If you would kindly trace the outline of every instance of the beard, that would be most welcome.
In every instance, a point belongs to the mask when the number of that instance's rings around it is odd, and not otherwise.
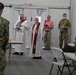
[[[37,24],[39,22],[36,21],[33,23]]]

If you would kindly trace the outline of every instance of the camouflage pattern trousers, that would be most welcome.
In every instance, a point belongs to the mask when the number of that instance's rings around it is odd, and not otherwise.
[[[45,33],[43,40],[44,40],[44,47],[48,49],[50,48],[51,38],[51,29],[50,31],[47,32],[46,30]]]
[[[68,44],[68,32],[60,32],[59,41],[59,47],[62,48]]]
[[[4,51],[1,49],[0,50],[0,75],[4,75],[4,72],[6,64],[6,60]]]

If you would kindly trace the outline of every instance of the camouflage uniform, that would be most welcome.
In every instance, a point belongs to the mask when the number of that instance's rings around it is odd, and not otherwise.
[[[66,46],[68,42],[68,28],[72,27],[71,26],[70,22],[68,22],[70,21],[66,19],[62,19],[59,23],[58,28],[59,26],[60,31],[59,42],[59,47],[62,48],[63,47],[63,43],[64,41],[64,46]],[[62,27],[64,28],[61,28]]]
[[[9,36],[9,21],[8,21],[5,19],[1,17],[0,18],[0,75],[4,75],[4,71],[6,64],[6,60],[5,56],[6,46],[8,42]]]

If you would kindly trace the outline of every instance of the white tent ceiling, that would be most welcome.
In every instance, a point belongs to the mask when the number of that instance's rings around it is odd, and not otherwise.
[[[33,3],[35,5],[45,5],[58,6],[69,6],[70,4],[70,0],[0,0],[2,2],[6,4],[25,4],[26,2],[29,3]]]

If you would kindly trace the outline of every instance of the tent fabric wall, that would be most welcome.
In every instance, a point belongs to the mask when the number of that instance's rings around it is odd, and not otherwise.
[[[58,24],[59,22],[62,18],[63,13],[67,13],[67,17],[69,20],[69,9],[49,9],[49,14],[54,22],[54,29],[52,31],[51,44],[53,46],[54,46],[58,47],[59,45],[59,33]],[[38,17],[37,10],[35,9],[31,9],[31,13],[30,14],[30,9],[24,9],[24,15],[26,15],[28,21],[29,27],[30,29],[31,27],[32,26],[34,22],[34,19],[37,15]],[[43,28],[43,26],[44,22],[47,17],[47,10],[44,10],[44,11],[41,16],[41,22],[42,20],[41,24]],[[17,19],[19,15],[18,10],[17,12],[15,8],[14,13],[14,24]],[[26,39],[29,41],[31,41],[29,39],[31,38]],[[30,21],[31,19],[32,16],[32,22]],[[28,46],[30,44],[29,42]],[[28,36],[30,36],[29,34]],[[31,23],[30,24],[30,22],[31,22]]]
[[[27,8],[29,9],[24,9],[23,15],[24,14],[25,15],[28,22],[28,26],[30,30],[31,28],[34,23],[34,21],[35,17],[39,16],[37,12],[37,9],[31,9]],[[44,10],[44,12],[42,12],[41,19],[41,24],[43,28],[44,19],[45,20],[47,16],[47,10]],[[19,15],[18,11],[19,10],[15,8],[14,11],[13,15],[14,14],[13,19],[14,25],[16,21],[17,20]],[[31,35],[28,31],[27,33],[26,39],[27,41],[26,42],[26,46],[30,46],[31,38],[30,39]],[[14,36],[13,39],[15,39],[15,35],[15,33],[13,29],[13,34],[12,35]],[[14,28],[13,24],[12,27],[13,28]],[[31,19],[32,19],[32,20],[31,21]]]
[[[59,29],[58,29],[58,24],[61,19],[62,19],[62,14],[65,12],[65,13],[67,13],[68,16],[68,19],[69,19],[69,9],[66,10],[66,9],[49,9],[49,13],[51,15],[52,19],[54,21],[54,24],[55,26],[54,26],[54,29],[52,30],[51,45],[54,46],[58,47],[58,43],[59,43],[58,40],[59,40]],[[10,39],[14,39],[16,37],[14,36],[15,34],[14,34],[14,31],[13,28],[14,28],[14,25],[17,19],[18,19],[19,14],[18,11],[16,9],[8,8],[7,7],[5,8],[2,16],[6,18],[10,21]],[[30,20],[31,19],[31,16],[33,20],[34,20],[35,16],[38,16],[37,11],[36,9],[31,9],[31,13],[30,13],[30,9],[26,9],[24,10],[24,15],[26,15],[28,21],[28,24],[29,24],[29,28],[31,28],[31,26],[33,24],[34,21],[32,21],[32,22]],[[43,25],[45,19],[46,19],[47,16],[47,10],[46,10],[42,13],[41,17],[42,17],[42,21],[41,24]],[[31,23],[30,22],[31,22]],[[29,41],[30,41],[30,40]]]
[[[71,32],[71,42],[74,42],[75,41],[76,33],[76,0],[71,0],[71,23],[72,27]]]
[[[68,10],[62,9],[50,9],[51,20],[52,19],[54,23],[54,30],[53,28],[52,33],[51,37],[52,35],[51,40],[51,46],[59,47],[59,32],[58,25],[59,21],[64,17],[62,17],[63,13],[66,13],[67,15],[67,19],[69,19],[69,8]]]
[[[3,12],[2,17],[7,18],[5,19],[9,20],[10,23],[9,28],[9,34],[10,32],[9,38],[13,37],[12,36],[13,30],[12,25],[13,27],[13,9],[8,7],[5,7]]]
[[[62,15],[64,12],[67,13],[68,17],[69,20],[69,9],[56,9],[52,8],[54,9],[49,9],[49,12],[48,10],[44,10],[46,11],[42,13],[41,18],[42,16],[42,20],[41,24],[43,25],[45,18],[46,20],[47,14],[50,14],[52,18],[53,22],[54,20],[54,26],[55,24],[53,31],[52,29],[52,34],[51,41],[52,39],[51,43],[52,41],[51,45],[53,46],[57,46],[58,48],[58,44],[59,42],[58,41],[59,37],[59,33],[58,24],[61,19],[62,19]],[[26,2],[26,1],[35,4],[33,5],[38,5],[43,6],[44,5],[47,9],[46,5],[49,5],[55,7],[53,6],[57,7],[56,6],[60,7],[65,6],[63,7],[68,6],[66,7],[70,6],[70,0],[48,0],[50,1],[42,0],[38,1],[40,0],[29,0],[23,1],[25,0],[20,0],[12,1],[14,0],[11,1],[9,0],[5,2],[5,0],[0,1],[6,4],[10,4],[8,5],[13,4],[25,4]],[[18,11],[16,11],[13,7],[11,8],[5,7],[4,11],[2,16],[4,17],[10,21],[10,38],[13,39],[14,39],[13,35],[15,35],[14,32],[13,28],[14,24],[17,19],[19,15]],[[31,16],[33,20],[35,16],[38,16],[37,11],[37,10],[30,9],[26,9],[25,8],[24,13],[26,16],[29,24],[29,28],[30,28],[34,21],[31,22]]]

